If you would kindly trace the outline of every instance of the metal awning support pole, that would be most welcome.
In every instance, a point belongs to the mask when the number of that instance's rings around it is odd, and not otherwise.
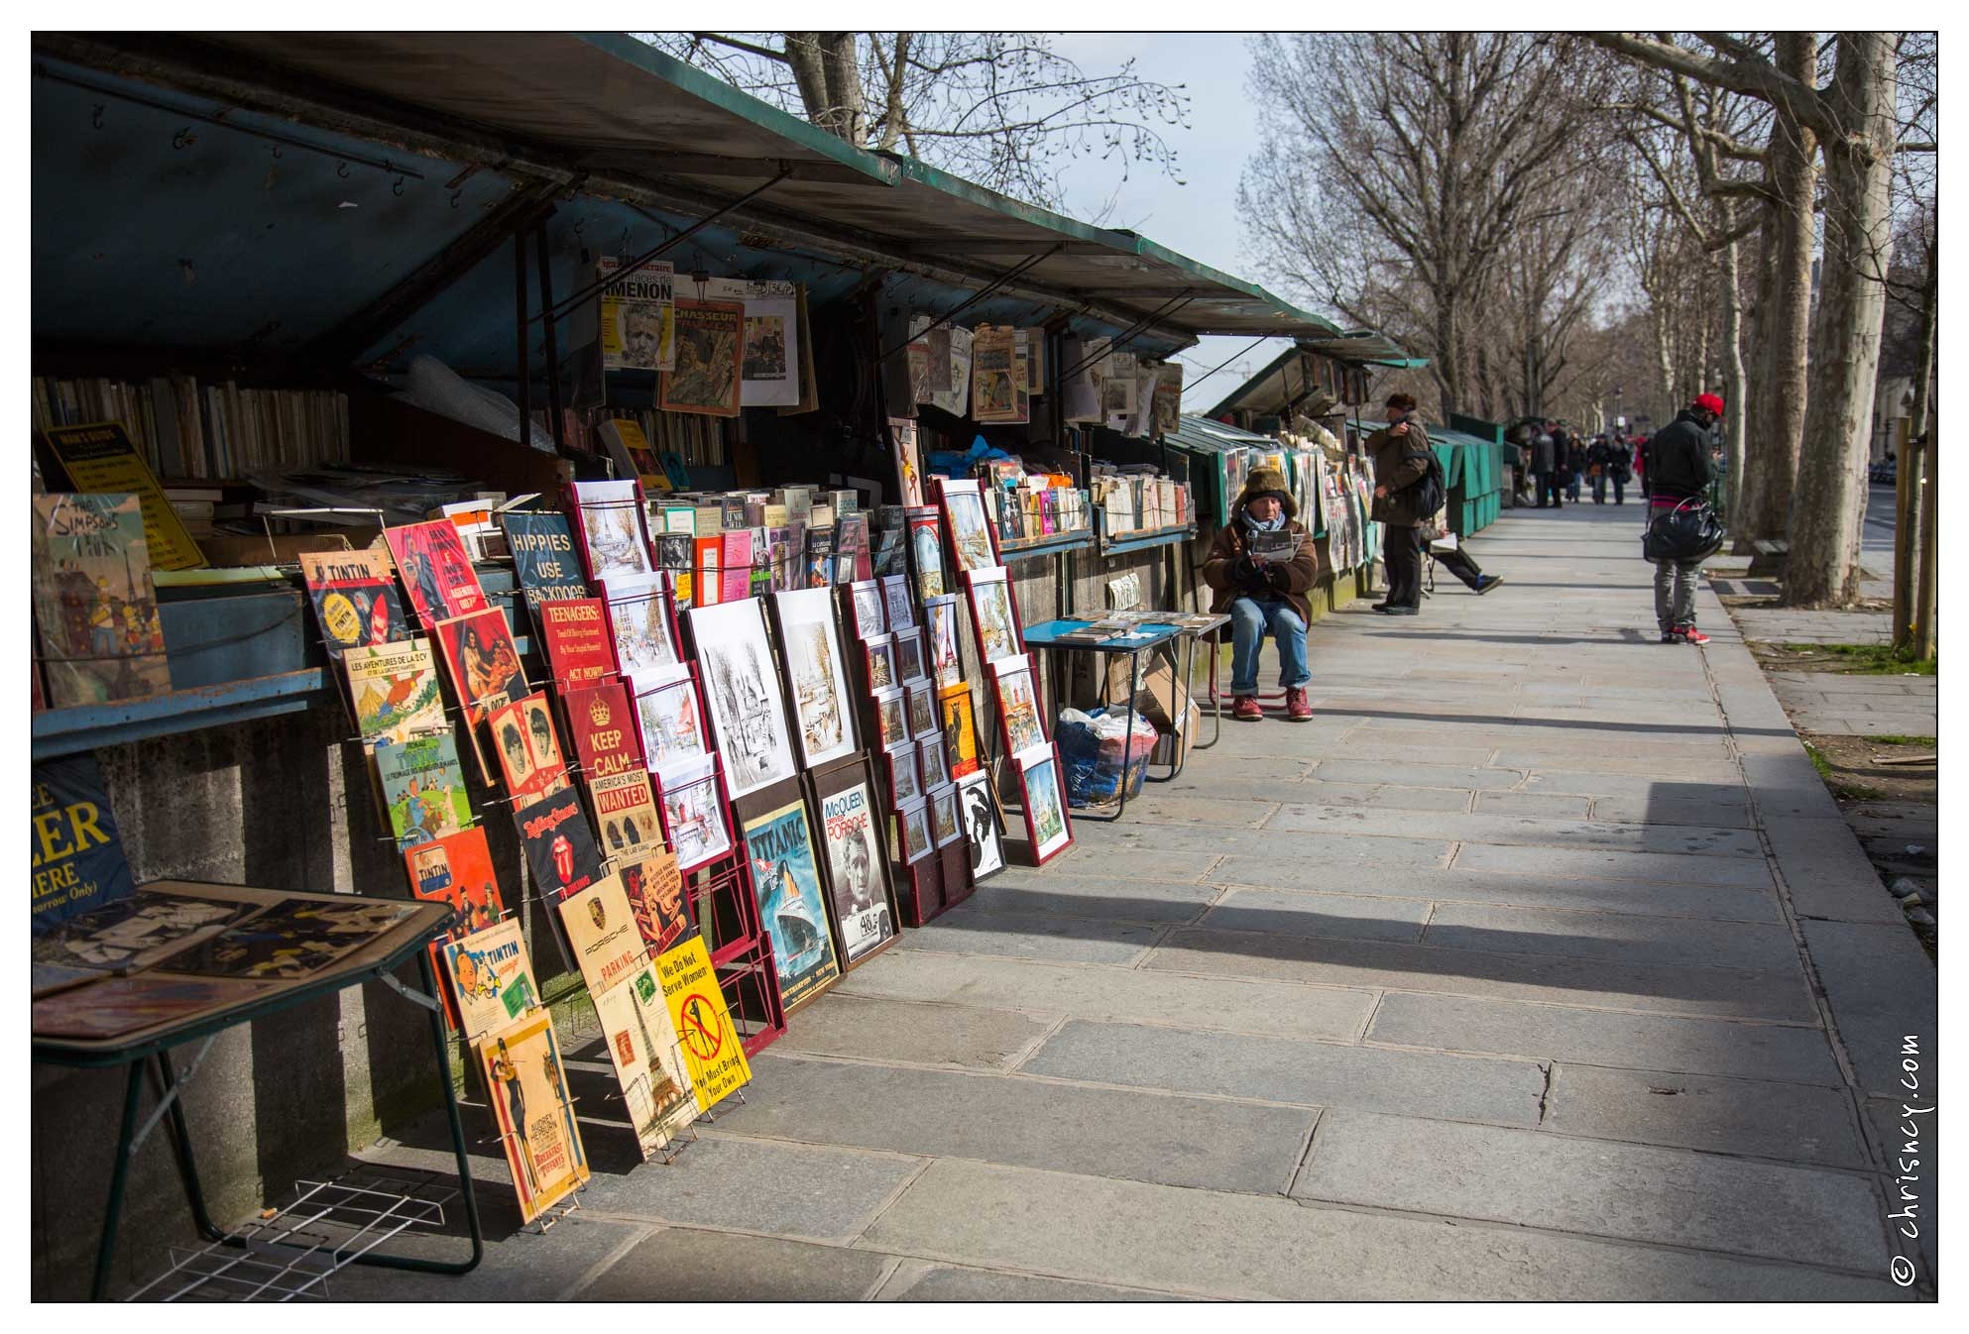
[[[561,379],[554,319],[543,321],[544,353],[548,382],[551,433],[558,451],[565,451]],[[547,232],[544,219],[535,228],[536,258],[542,310],[552,309],[553,293]]]
[[[516,361],[517,401],[520,417],[519,441],[523,447],[531,448],[530,425],[530,372],[528,354],[529,331],[525,232],[522,228],[514,233],[515,296],[516,302]]]

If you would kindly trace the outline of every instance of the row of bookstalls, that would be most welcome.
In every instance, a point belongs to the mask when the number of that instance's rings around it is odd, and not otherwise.
[[[595,1169],[582,1137],[620,1135],[638,1160],[672,1156],[814,997],[1009,866],[1041,866],[1073,842],[1053,723],[1068,694],[1024,630],[1056,615],[1197,608],[1194,557],[1257,460],[1286,469],[1336,571],[1374,558],[1359,465],[1332,437],[1271,439],[1181,414],[1181,350],[1202,333],[1342,338],[1328,323],[1144,240],[1043,213],[901,158],[854,149],[621,35],[101,35],[36,34],[33,90],[34,1038],[107,1049],[354,959],[424,901],[453,914],[431,954],[455,1078],[504,1149],[520,1223],[550,1220]],[[210,1038],[185,1096],[214,1217],[240,1216],[429,1109],[414,1072],[418,1013],[365,985]],[[101,1071],[51,1070],[34,1084],[36,1295],[75,1294],[104,1194],[128,1200],[127,1245],[100,1276],[131,1284],[182,1231],[158,1151],[132,1157],[129,1180],[81,1146],[113,1139],[116,1096]],[[1330,383],[1358,409],[1370,358],[1325,358]],[[562,1060],[601,1037],[607,1063]]]

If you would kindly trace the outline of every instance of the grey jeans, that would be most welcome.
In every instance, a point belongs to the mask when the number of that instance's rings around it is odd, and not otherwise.
[[[1656,614],[1660,629],[1664,634],[1675,628],[1690,628],[1696,624],[1695,593],[1703,562],[1698,560],[1689,562],[1655,561],[1654,589]]]

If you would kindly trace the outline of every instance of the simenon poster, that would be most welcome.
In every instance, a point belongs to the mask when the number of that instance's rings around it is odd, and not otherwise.
[[[428,628],[441,621],[483,610],[489,605],[456,530],[449,518],[385,529],[384,536],[403,581],[404,588],[422,625]]]

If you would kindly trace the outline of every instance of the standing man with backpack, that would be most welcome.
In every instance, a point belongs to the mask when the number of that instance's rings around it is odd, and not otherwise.
[[[1421,597],[1421,552],[1417,525],[1440,509],[1446,498],[1440,465],[1431,450],[1426,432],[1414,414],[1417,401],[1406,393],[1394,393],[1385,403],[1389,425],[1366,438],[1365,446],[1372,458],[1376,484],[1370,517],[1384,524],[1383,558],[1388,580],[1387,598],[1373,609],[1388,615],[1418,615]]]
[[[1667,426],[1653,435],[1646,444],[1646,476],[1651,524],[1690,501],[1702,502],[1715,475],[1712,455],[1714,426],[1725,411],[1721,397],[1702,393]],[[1655,609],[1663,643],[1705,644],[1709,639],[1695,627],[1695,587],[1703,560],[1655,560]]]

